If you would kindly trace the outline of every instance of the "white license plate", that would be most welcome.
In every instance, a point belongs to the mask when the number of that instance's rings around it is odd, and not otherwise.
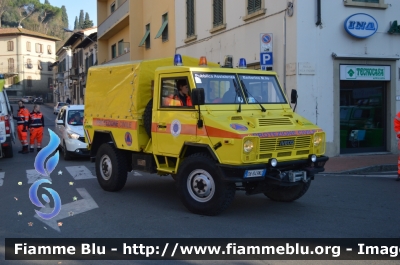
[[[263,177],[264,177],[266,172],[266,170],[264,169],[260,169],[258,170],[246,170],[244,176],[244,178]]]

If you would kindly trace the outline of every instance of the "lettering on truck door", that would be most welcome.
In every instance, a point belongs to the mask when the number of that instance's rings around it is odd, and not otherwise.
[[[156,147],[158,152],[178,156],[186,140],[192,142],[196,140],[197,117],[195,109],[191,102],[191,89],[194,87],[189,82],[189,74],[183,74],[179,75],[176,74],[172,75],[161,75],[159,82],[160,87],[157,100],[158,108],[157,114],[152,116],[157,118],[153,121],[152,132]]]

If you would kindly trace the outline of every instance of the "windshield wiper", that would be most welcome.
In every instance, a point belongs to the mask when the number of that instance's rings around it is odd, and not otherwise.
[[[262,112],[266,112],[266,110],[260,102],[258,101],[257,100],[254,96],[253,97],[247,89],[243,81],[244,80],[240,80],[242,86],[246,94],[251,96],[259,105],[261,108]]]
[[[233,83],[235,88],[236,93],[235,95],[235,99],[234,103],[236,103],[236,99],[238,98],[239,93],[239,89],[235,79],[233,79]],[[240,113],[241,111],[241,101],[239,98],[239,106],[237,112]]]

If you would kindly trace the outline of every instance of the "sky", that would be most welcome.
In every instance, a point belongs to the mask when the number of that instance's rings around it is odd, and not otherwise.
[[[61,8],[62,4],[63,5],[65,6],[67,11],[69,23],[69,29],[73,30],[76,15],[79,19],[80,10],[83,9],[85,14],[87,12],[89,13],[90,21],[91,19],[96,27],[97,25],[97,0],[49,0],[50,4]],[[42,3],[44,3],[44,0],[41,0]]]

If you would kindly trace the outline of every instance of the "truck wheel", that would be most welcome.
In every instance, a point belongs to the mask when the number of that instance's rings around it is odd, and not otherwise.
[[[179,197],[187,209],[196,214],[211,215],[217,215],[228,207],[234,198],[236,187],[234,183],[224,182],[218,171],[215,161],[206,154],[202,153],[198,153],[190,156],[185,159],[178,170],[177,179],[177,185]]]
[[[153,99],[151,99],[146,106],[144,111],[143,118],[144,127],[146,131],[146,132],[151,139],[151,135],[152,119],[152,115]]]
[[[286,187],[284,186],[277,186],[272,188],[268,191],[263,194],[273,201],[286,202],[291,202],[296,200],[303,196],[306,193],[310,186],[311,182],[311,180],[307,181],[309,182],[302,182],[298,184],[300,185]]]
[[[4,157],[7,158],[12,158],[13,156],[12,141],[10,140],[8,141],[8,145],[5,149],[4,147]]]
[[[96,158],[96,175],[99,183],[102,188],[107,191],[119,191],[125,186],[127,178],[127,165],[126,160],[122,153],[113,146],[107,143],[101,145],[97,153]]]

